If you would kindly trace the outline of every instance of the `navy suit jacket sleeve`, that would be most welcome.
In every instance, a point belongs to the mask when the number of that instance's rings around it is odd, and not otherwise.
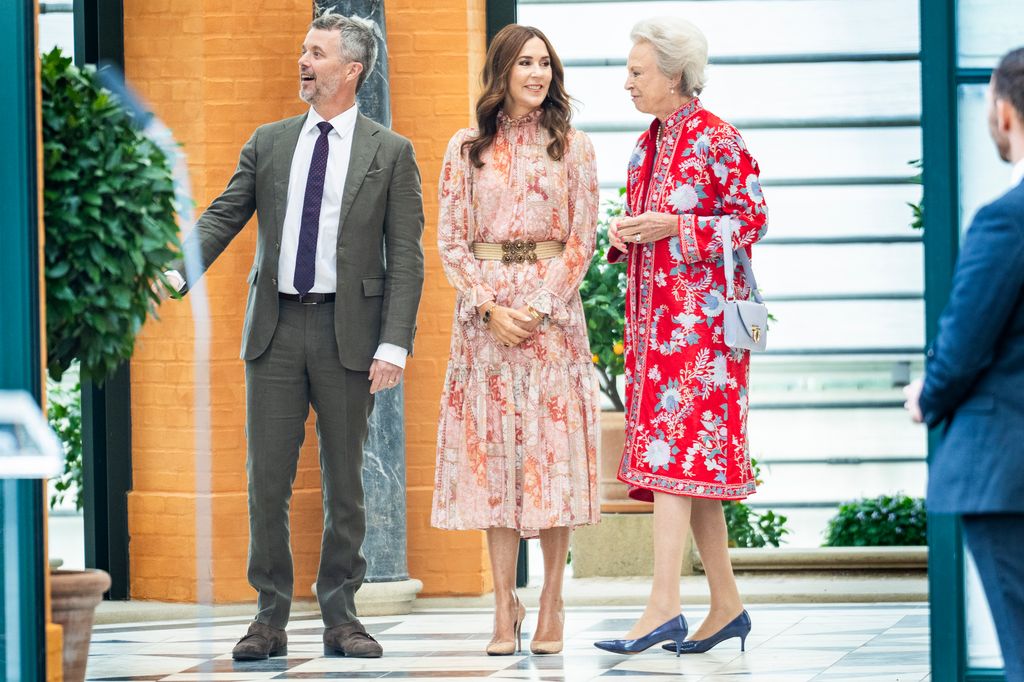
[[[991,365],[1002,334],[1019,301],[1024,278],[1024,217],[1014,212],[1012,202],[998,201],[980,209],[965,237],[955,272],[949,301],[940,319],[938,334],[928,354],[924,384],[920,398],[920,407],[926,423],[933,427],[950,417],[969,394],[976,382]]]

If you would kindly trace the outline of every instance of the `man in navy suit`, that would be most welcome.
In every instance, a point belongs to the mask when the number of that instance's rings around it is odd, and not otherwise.
[[[944,437],[930,464],[927,503],[930,513],[961,514],[966,540],[977,565],[999,636],[1008,681],[1024,682],[1024,430],[1024,183],[1024,47],[1006,54],[993,74],[989,90],[989,130],[1002,159],[1013,164],[1012,189],[979,210],[964,238],[948,303],[939,321],[939,331],[928,353],[924,379],[907,386],[907,407],[913,419],[933,427],[945,423]]]

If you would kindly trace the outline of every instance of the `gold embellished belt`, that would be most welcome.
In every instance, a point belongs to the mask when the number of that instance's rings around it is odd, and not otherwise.
[[[471,247],[475,258],[482,260],[499,260],[507,264],[514,263],[535,262],[540,259],[549,259],[559,256],[564,250],[565,246],[563,242],[554,240],[537,242],[530,240],[517,239],[498,243],[490,243],[474,242]]]

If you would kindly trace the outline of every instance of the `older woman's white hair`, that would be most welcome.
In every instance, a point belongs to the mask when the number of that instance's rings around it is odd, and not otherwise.
[[[657,56],[658,68],[668,79],[677,80],[681,94],[688,96],[700,95],[706,83],[705,69],[708,57],[708,47],[706,38],[701,30],[692,23],[682,18],[670,16],[661,16],[642,20],[634,25],[630,34],[633,43],[647,42],[653,47]]]

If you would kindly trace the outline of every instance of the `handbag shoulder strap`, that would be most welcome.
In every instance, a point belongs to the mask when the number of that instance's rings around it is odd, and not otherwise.
[[[759,290],[750,260],[744,248],[732,250],[732,218],[726,215],[718,220],[719,232],[721,237],[727,288],[726,295],[727,300],[735,300],[734,281],[734,257],[738,259],[744,271],[745,278],[750,286],[755,302],[764,303]]]

